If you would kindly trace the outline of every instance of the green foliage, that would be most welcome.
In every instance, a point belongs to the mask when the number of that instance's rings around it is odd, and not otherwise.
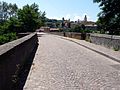
[[[9,33],[1,35],[0,36],[0,45],[14,40],[17,39],[16,33]]]
[[[84,24],[81,25],[82,30],[86,30],[84,29],[86,28]]]
[[[0,18],[0,45],[14,40],[18,38],[17,37],[16,35],[18,22],[16,14],[18,9],[18,8],[16,4],[10,4],[12,3],[9,4],[5,2],[1,2],[0,0],[0,13],[1,11]]]
[[[22,8],[24,9],[19,9],[18,12],[18,20],[22,23],[21,27],[24,33],[25,32],[33,32],[38,28],[42,26],[44,26],[46,16],[45,18],[45,12],[43,12],[43,13],[38,11],[39,9],[37,8],[39,8],[37,4],[33,3],[35,4],[29,5],[31,6],[27,5]]]
[[[85,29],[84,32],[85,33],[93,33],[94,30],[89,30]]]
[[[85,42],[86,41],[91,43],[91,39],[89,38],[85,38]]]
[[[73,32],[86,33],[92,33],[93,31],[94,30],[89,30],[85,29],[85,26],[83,25],[79,26],[81,25],[76,25],[75,27],[67,29],[68,32]]]
[[[81,26],[77,25],[71,30],[74,32],[83,32],[83,29],[82,31]]]
[[[45,14],[46,16],[45,10],[42,14],[42,12],[40,12],[40,16],[39,19],[41,20],[39,24],[41,26],[45,26],[46,19]]]
[[[98,6],[100,7],[102,11],[97,15],[99,16],[98,23],[97,24],[102,28],[100,29],[104,29],[104,31],[107,31],[108,30],[110,34],[120,34],[120,4],[119,6],[120,0],[92,0],[96,3],[97,3],[101,4]]]
[[[120,49],[120,47],[118,46],[114,47],[113,46],[114,51],[119,51]]]
[[[16,15],[18,8],[16,4],[10,4],[12,3],[9,4],[3,1],[2,3],[0,0],[0,23],[5,21],[12,17],[16,17]]]
[[[46,26],[52,28],[56,27],[55,26],[54,23],[50,22],[46,22]]]
[[[62,20],[50,19],[46,18],[46,23],[45,23],[47,27],[54,28],[59,28],[61,26]]]
[[[11,4],[11,3],[9,4],[5,2],[1,2],[0,0],[0,44],[4,44],[5,43],[13,40],[17,38],[16,33],[27,32],[34,32],[37,28],[41,28],[40,27],[45,25],[46,17],[45,18],[46,13],[45,12],[41,13],[43,12],[39,12],[39,8],[37,4],[27,5],[23,6],[23,8],[22,9],[18,9],[17,5],[15,4]]]
[[[16,32],[16,33],[20,32],[20,25],[21,25],[19,21],[17,20],[19,19],[17,19],[13,17],[14,18],[11,18],[5,22],[1,25],[0,26],[0,35],[3,34],[9,33],[12,32]]]

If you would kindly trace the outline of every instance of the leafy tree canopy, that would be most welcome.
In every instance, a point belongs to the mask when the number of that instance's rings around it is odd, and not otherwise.
[[[45,25],[46,19],[45,15],[47,14],[44,12],[39,11],[39,6],[36,4],[35,3],[31,5],[27,5],[23,6],[23,8],[22,9],[18,9],[17,5],[15,4],[11,4],[11,3],[9,4],[5,2],[1,2],[0,0],[0,44],[4,44],[5,43],[13,40],[17,38],[16,34],[18,33],[25,32],[34,32],[37,28],[41,28],[40,27]]]
[[[22,28],[24,31],[25,32],[30,31],[28,32],[34,31],[41,26],[44,26],[45,20],[46,16],[45,18],[46,13],[45,12],[41,13],[43,12],[39,12],[39,8],[37,4],[33,3],[35,4],[29,5],[27,5],[22,8],[24,9],[19,9],[17,14],[18,16],[18,21],[19,19],[21,23],[22,21]]]
[[[102,29],[107,30],[109,30],[110,34],[119,34],[120,32],[120,0],[92,0],[96,3],[99,3],[99,6],[102,11],[98,14],[99,18],[97,23],[100,25],[101,25]]]
[[[9,4],[5,2],[0,2],[0,22],[3,22],[7,20],[12,17],[16,17],[17,12],[18,8],[16,4],[10,4],[12,3]]]

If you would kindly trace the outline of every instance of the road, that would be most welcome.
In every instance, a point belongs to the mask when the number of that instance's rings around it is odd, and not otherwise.
[[[53,35],[47,34],[43,34],[42,37],[39,37],[39,46],[36,53],[33,64],[26,83],[24,89],[25,90],[120,90],[120,64],[110,59],[95,52],[85,48],[73,42],[62,39],[60,37]]]

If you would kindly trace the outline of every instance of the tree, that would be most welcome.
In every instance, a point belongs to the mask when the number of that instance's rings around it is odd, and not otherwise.
[[[72,28],[73,30],[71,31],[76,32],[81,32],[82,34],[81,26],[77,25],[74,25],[76,26]]]
[[[4,2],[0,2],[0,22],[2,22],[6,20],[7,20],[8,16],[7,17],[8,4],[9,3]]]
[[[14,16],[16,17],[17,12],[18,8],[16,4],[13,4],[12,6],[11,2],[8,6],[8,10],[9,16],[10,18]]]
[[[3,22],[14,16],[16,17],[16,15],[18,8],[16,4],[10,4],[12,3],[9,4],[5,2],[0,2],[0,22]]]
[[[46,19],[45,14],[46,16],[45,10],[43,13],[41,12],[42,13],[40,17],[41,21],[41,26],[45,26]]]
[[[19,9],[17,14],[18,16],[18,20],[22,23],[21,27],[24,33],[25,32],[31,32],[35,31],[35,30],[43,25],[44,25],[45,21],[45,12],[41,13],[43,12],[39,12],[39,9],[37,8],[39,8],[37,4],[33,3],[35,4],[33,4],[29,6],[30,5],[26,5],[22,8],[24,9]]]
[[[35,3],[31,5],[25,5],[22,9],[18,9],[17,5],[15,4],[14,4],[3,2],[0,1],[0,44],[3,44],[7,42],[11,41],[15,39],[17,39],[17,38],[16,34],[20,32],[33,32],[38,28],[39,28],[44,25],[46,19],[45,15],[47,14],[45,12],[41,13],[43,12],[39,11],[39,6],[36,4]]]
[[[84,31],[85,29],[86,28],[84,24],[82,24],[81,27]]]
[[[101,4],[98,6],[100,7],[102,11],[98,14],[99,18],[98,21],[99,19],[99,23],[97,24],[100,24],[105,31],[108,30],[109,30],[110,34],[119,34],[120,32],[120,5],[119,7],[120,0],[92,0],[96,3],[97,3]]]

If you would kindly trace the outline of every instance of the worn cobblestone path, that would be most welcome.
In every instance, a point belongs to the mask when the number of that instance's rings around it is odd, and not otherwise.
[[[120,90],[120,64],[110,59],[92,51],[74,43],[60,38],[53,35],[45,34],[41,36],[43,37],[39,37],[39,46],[35,56],[34,61],[29,74],[28,78],[24,87],[24,90]]]

